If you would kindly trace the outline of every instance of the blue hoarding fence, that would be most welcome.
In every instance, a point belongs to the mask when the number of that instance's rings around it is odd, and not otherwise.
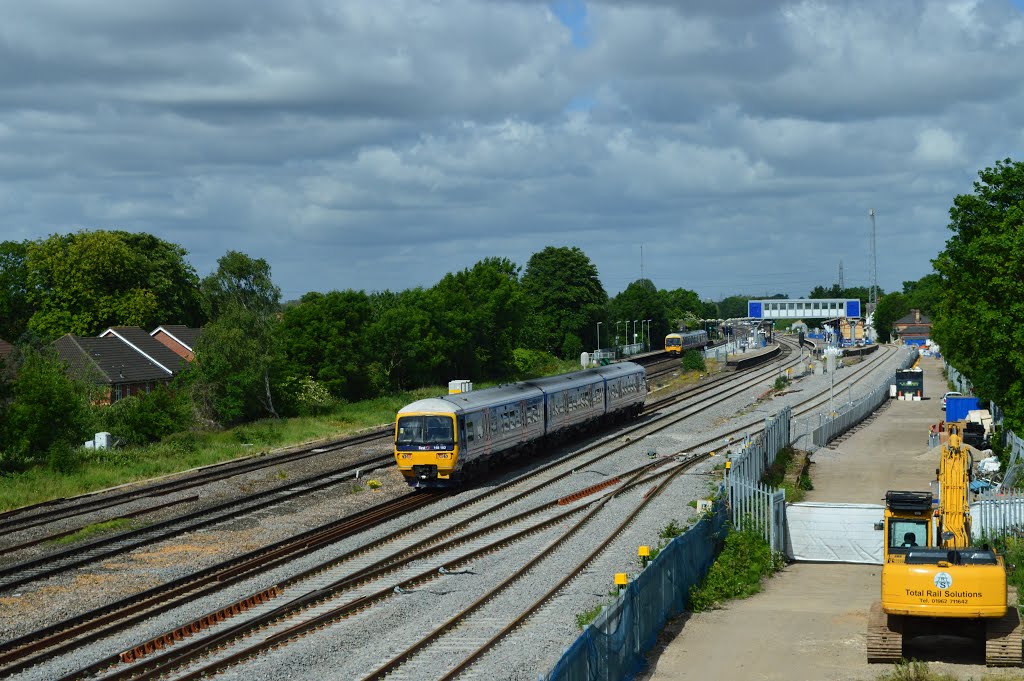
[[[722,547],[726,534],[727,515],[724,500],[721,496],[698,523],[664,547],[650,564],[627,586],[614,603],[604,608],[601,613],[566,650],[550,671],[539,677],[539,681],[620,681],[633,678],[645,665],[645,652],[653,647],[667,620],[682,613],[689,602],[690,589],[704,578]]]

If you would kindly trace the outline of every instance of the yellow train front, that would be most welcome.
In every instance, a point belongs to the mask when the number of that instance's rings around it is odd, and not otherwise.
[[[702,330],[682,332],[668,334],[665,339],[664,347],[667,352],[680,355],[691,349],[700,349],[705,348],[708,344],[708,335],[706,331]]]
[[[577,372],[416,401],[398,410],[395,426],[395,454],[397,466],[408,484],[416,488],[441,488],[457,486],[461,481],[510,457],[533,453],[539,444],[619,418],[635,416],[641,412],[647,391],[644,368],[628,361]]]

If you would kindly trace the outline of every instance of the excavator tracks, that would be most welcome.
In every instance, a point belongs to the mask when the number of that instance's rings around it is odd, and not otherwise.
[[[901,616],[891,616],[885,613],[880,602],[876,601],[872,604],[869,614],[867,636],[867,662],[872,663],[896,663],[902,658],[903,622]]]
[[[1024,631],[1021,621],[1019,611],[1015,605],[1010,605],[1007,609],[1007,613],[1001,618],[987,621],[985,651],[986,665],[994,667],[1020,667],[1024,662],[1022,655],[1022,635]]]

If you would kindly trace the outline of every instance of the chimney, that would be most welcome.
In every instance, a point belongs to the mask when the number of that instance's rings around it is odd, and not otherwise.
[[[915,319],[915,323],[920,323],[921,319],[920,309],[915,309],[913,310]]]

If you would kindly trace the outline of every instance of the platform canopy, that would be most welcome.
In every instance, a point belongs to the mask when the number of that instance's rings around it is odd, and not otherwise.
[[[815,318],[830,319],[845,317],[861,318],[861,304],[859,299],[768,299],[766,300],[748,300],[748,317],[756,319],[811,319]]]

